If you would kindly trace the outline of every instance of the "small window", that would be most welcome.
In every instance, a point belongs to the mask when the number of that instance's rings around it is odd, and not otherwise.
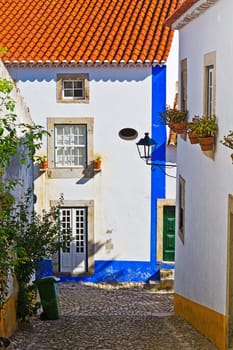
[[[207,115],[209,116],[213,115],[213,80],[214,66],[212,65],[206,67],[206,72],[207,78],[206,76],[207,82],[207,87],[206,85],[207,91],[207,99],[206,103],[207,111]]]
[[[124,139],[125,140],[133,140],[137,138],[138,134],[138,133],[135,129],[131,128],[123,128],[125,129],[121,129],[119,133],[120,138]]]
[[[180,100],[181,110],[185,110],[189,109],[187,107],[187,59],[185,59],[181,61],[181,96]]]
[[[83,80],[63,80],[63,98],[72,99],[83,99],[84,97],[84,84]]]
[[[216,106],[216,53],[214,52],[210,52],[212,53],[207,53],[204,57],[204,114],[208,116],[214,115],[215,114]]]
[[[89,78],[88,74],[58,74],[57,77],[57,102],[70,103],[88,103],[89,101]]]
[[[185,181],[180,175],[179,177],[179,214],[178,219],[179,231],[178,231],[180,239],[184,244],[185,228]]]

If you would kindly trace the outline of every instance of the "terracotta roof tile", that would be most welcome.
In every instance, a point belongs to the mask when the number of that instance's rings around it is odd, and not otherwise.
[[[11,62],[18,61],[35,62],[48,60],[61,62],[65,59],[68,63],[73,60],[85,62],[92,61],[109,62],[113,61],[117,63],[141,60],[142,63],[149,60],[149,62],[166,60],[168,56],[171,45],[173,33],[172,29],[163,26],[166,18],[171,15],[182,1],[178,0],[59,0],[0,0],[0,45],[7,48],[8,52],[3,56],[3,60]]]

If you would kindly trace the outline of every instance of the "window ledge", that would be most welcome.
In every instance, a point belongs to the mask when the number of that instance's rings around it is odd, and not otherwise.
[[[92,167],[88,166],[89,167],[73,168],[49,168],[47,172],[49,178],[79,178],[84,176],[90,178],[94,176]]]

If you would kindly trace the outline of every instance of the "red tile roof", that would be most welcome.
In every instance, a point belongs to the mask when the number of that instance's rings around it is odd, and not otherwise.
[[[181,2],[181,0],[0,0],[0,45],[8,49],[8,53],[2,56],[3,61],[11,63],[43,63],[47,61],[60,64],[64,61],[68,63],[122,63],[138,62],[147,63],[166,61],[170,50],[173,36],[173,30],[163,26],[165,19],[170,16]]]

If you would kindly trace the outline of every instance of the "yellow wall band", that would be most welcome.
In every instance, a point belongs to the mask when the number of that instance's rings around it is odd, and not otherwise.
[[[10,337],[14,332],[17,328],[16,311],[16,296],[12,295],[5,303],[3,307],[0,310],[0,336],[3,337]]]
[[[213,343],[217,346],[219,350],[226,350],[226,324],[227,326],[226,316],[206,307],[201,305],[186,298],[178,294],[174,294],[174,311],[175,315],[180,316],[188,321],[192,325],[197,329],[204,335]]]

